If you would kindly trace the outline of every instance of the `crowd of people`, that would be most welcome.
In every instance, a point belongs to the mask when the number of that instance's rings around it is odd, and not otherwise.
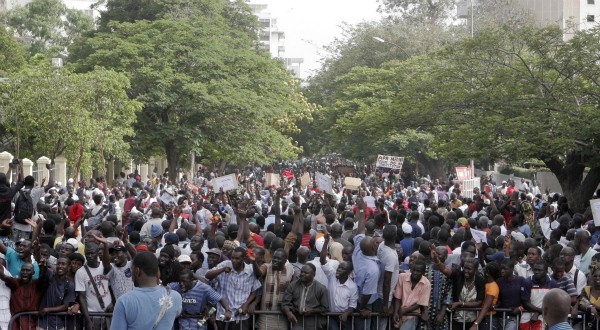
[[[542,194],[535,183],[523,182],[518,190],[514,182],[497,183],[487,178],[466,197],[460,182],[450,178],[411,177],[403,171],[374,169],[367,166],[345,165],[343,171],[326,160],[284,164],[266,168],[250,167],[233,171],[239,188],[225,192],[212,186],[220,173],[203,168],[191,177],[183,176],[176,182],[169,182],[167,173],[155,173],[144,179],[136,173],[117,175],[110,185],[102,178],[56,186],[52,165],[47,185],[23,174],[21,162],[13,161],[7,174],[0,173],[0,307],[0,327],[5,330],[14,315],[13,329],[351,329],[543,329],[571,329],[566,320],[568,313],[575,329],[596,329],[595,317],[600,306],[600,235],[589,209],[580,214],[570,210],[565,196]],[[332,176],[333,190],[325,194],[314,180],[316,171]],[[344,177],[350,175],[363,180],[359,187],[344,190]],[[273,172],[280,174],[281,181],[265,187],[266,177]],[[312,181],[304,187],[300,177],[309,172]]]

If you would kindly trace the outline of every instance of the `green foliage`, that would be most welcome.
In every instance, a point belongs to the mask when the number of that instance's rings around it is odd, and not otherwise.
[[[23,155],[30,157],[45,155],[52,159],[62,154],[73,164],[79,163],[82,168],[89,169],[93,167],[103,169],[104,165],[103,160],[104,155],[127,158],[129,154],[128,144],[124,142],[125,137],[134,136],[131,126],[135,120],[135,115],[141,108],[141,103],[129,99],[126,93],[129,83],[127,77],[113,71],[98,69],[82,74],[71,73],[66,69],[58,69],[51,67],[47,61],[27,67],[23,71],[13,74],[6,83],[0,84],[1,92],[5,97],[1,99],[1,106],[5,113],[7,128],[23,141]],[[79,150],[85,150],[84,156]],[[89,153],[93,149],[97,153]]]
[[[426,20],[435,23],[442,23],[451,16],[451,13],[455,10],[456,6],[459,1],[455,0],[439,0],[435,1],[429,0],[379,0],[380,6],[379,10],[383,12],[396,14],[406,19],[413,21],[419,21]]]
[[[168,18],[145,21],[108,23],[109,31],[98,33],[71,48],[75,71],[85,72],[99,66],[122,72],[131,79],[130,97],[144,103],[135,128],[138,133],[133,143],[137,157],[143,159],[155,154],[166,153],[170,168],[177,167],[192,151],[212,161],[227,161],[242,164],[249,162],[267,163],[278,158],[292,158],[301,150],[288,135],[297,131],[295,121],[309,118],[313,108],[300,93],[297,84],[279,61],[273,60],[256,48],[257,35],[237,27],[244,22],[257,19],[249,18],[243,3],[212,0],[198,1],[188,4],[169,4]]]
[[[61,0],[34,0],[24,6],[16,8],[7,13],[5,18],[8,26],[14,31],[21,41],[25,44],[30,55],[51,52],[60,54],[64,52],[69,45],[77,38],[86,32],[93,29],[93,19],[81,11],[67,8]]]
[[[19,44],[8,32],[3,24],[0,24],[0,76],[3,76],[10,72],[18,71],[25,63],[23,55],[23,50]]]

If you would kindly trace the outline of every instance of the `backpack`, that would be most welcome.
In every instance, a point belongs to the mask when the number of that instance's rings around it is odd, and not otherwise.
[[[32,218],[34,213],[34,209],[30,190],[21,190],[17,199],[15,203],[14,217],[14,221],[20,224],[27,224],[26,220]]]

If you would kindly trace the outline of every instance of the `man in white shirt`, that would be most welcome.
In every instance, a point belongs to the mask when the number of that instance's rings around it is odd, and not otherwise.
[[[351,262],[343,262],[338,264],[335,260],[328,260],[327,255],[326,248],[321,250],[320,257],[321,269],[328,279],[327,285],[329,297],[329,311],[335,313],[343,313],[337,318],[332,316],[329,320],[329,329],[340,329],[348,330],[352,329],[352,321],[348,319],[357,306],[358,296],[358,288],[350,276],[353,270]],[[325,245],[328,245],[330,239],[329,234],[326,234]]]
[[[576,252],[573,248],[569,247],[564,247],[560,253],[560,257],[565,258],[565,276],[572,280],[577,290],[579,296],[587,283],[585,274],[577,268],[574,264],[574,260]]]

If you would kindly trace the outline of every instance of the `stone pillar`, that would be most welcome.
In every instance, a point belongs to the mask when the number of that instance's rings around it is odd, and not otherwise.
[[[67,158],[61,155],[54,159],[55,165],[55,182],[60,182],[60,184],[64,187],[66,186],[67,180]]]
[[[13,155],[5,151],[1,153],[0,154],[0,172],[4,173],[8,172],[10,164],[13,158]],[[8,177],[9,182],[12,181],[12,177]]]
[[[23,168],[24,176],[33,175],[33,161],[32,161],[29,159],[25,158],[22,160],[23,164]]]
[[[156,165],[157,169],[157,174],[160,178],[164,172],[165,167],[164,169],[162,158],[155,158]]]
[[[38,169],[37,176],[37,180],[36,180],[40,185],[43,180],[47,185],[49,176],[49,171],[47,170],[46,165],[51,163],[50,159],[44,156],[41,156],[37,161]]]
[[[114,160],[107,160],[108,166],[107,177],[106,179],[109,187],[112,187],[114,184],[115,168],[115,164]]]
[[[153,173],[154,173],[156,166],[156,161],[155,157],[150,157],[149,160],[149,175],[151,178]]]
[[[149,173],[149,165],[147,164],[140,164],[140,174],[141,180],[144,184],[148,179]]]

